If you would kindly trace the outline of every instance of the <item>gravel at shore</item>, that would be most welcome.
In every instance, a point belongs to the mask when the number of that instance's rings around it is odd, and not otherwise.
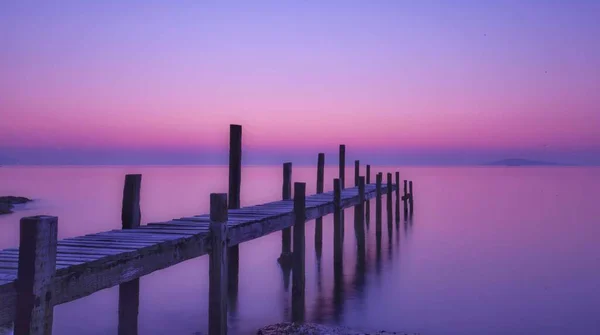
[[[330,326],[307,323],[303,324],[291,323],[279,323],[264,327],[257,331],[257,335],[393,335],[419,335],[417,334],[412,334],[401,332],[379,331],[363,331],[337,326]]]

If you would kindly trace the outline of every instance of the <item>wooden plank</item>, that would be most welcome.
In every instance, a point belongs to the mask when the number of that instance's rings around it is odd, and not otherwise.
[[[294,185],[294,214],[295,220],[293,230],[293,245],[292,262],[293,266],[292,275],[292,322],[303,322],[305,310],[305,223],[306,219],[305,196],[306,184],[297,182]]]
[[[126,244],[120,243],[114,243],[102,241],[96,243],[90,242],[68,241],[58,241],[58,246],[75,247],[79,247],[103,249],[124,250],[122,251],[131,250],[135,250],[145,247],[143,246],[134,246]]]
[[[23,217],[20,222],[20,248],[18,273],[19,283],[17,287],[16,316],[14,324],[14,335],[48,335],[52,334],[53,316],[53,309],[52,284],[56,272],[57,229],[58,218],[49,216]]]
[[[227,227],[226,222],[228,221],[227,204],[227,194],[212,194],[210,198],[211,225],[210,223],[211,248],[209,264],[209,335],[227,335],[227,302],[228,286],[227,275],[228,267],[227,254],[228,250],[226,241],[227,237]]]

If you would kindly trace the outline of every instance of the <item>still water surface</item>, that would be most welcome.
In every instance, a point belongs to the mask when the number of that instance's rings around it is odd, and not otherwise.
[[[401,171],[401,178],[415,181],[415,213],[411,220],[394,221],[390,234],[384,200],[383,233],[380,245],[376,241],[374,203],[368,228],[365,265],[361,265],[356,248],[352,209],[346,210],[345,221],[343,284],[333,285],[332,216],[324,217],[323,249],[319,261],[314,246],[314,221],[306,224],[306,316],[309,321],[363,328],[439,334],[600,334],[600,208],[598,194],[600,187],[600,168],[472,168],[374,167],[372,173]],[[123,178],[126,173],[142,173],[142,222],[153,222],[208,212],[209,192],[227,192],[227,167],[1,167],[0,172],[0,195],[19,195],[33,197],[36,201],[20,208],[15,214],[0,216],[0,249],[18,245],[18,220],[23,216],[46,214],[59,216],[59,234],[61,238],[120,228],[120,210]],[[143,277],[141,281],[139,326],[140,334],[191,334],[207,331],[208,257],[201,257]],[[258,327],[290,319],[290,289],[276,260],[280,252],[280,232],[243,244],[240,248],[240,274],[237,300],[231,309],[229,325],[231,334],[252,334]],[[88,297],[55,307],[54,334],[117,334],[118,288],[109,288]],[[281,196],[282,167],[245,167],[242,173],[242,206],[278,200]],[[315,193],[316,168],[294,167],[293,180],[307,182],[307,193]],[[338,168],[327,167],[325,190],[330,190]],[[347,169],[347,176],[353,176],[353,169]]]

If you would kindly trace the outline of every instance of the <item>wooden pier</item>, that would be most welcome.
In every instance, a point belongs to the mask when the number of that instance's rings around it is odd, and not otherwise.
[[[323,190],[325,154],[319,153],[317,167],[317,194],[306,195],[305,183],[291,183],[292,163],[283,164],[282,200],[259,205],[240,208],[242,126],[232,125],[230,129],[229,194],[210,194],[210,214],[178,218],[168,221],[141,225],[140,197],[141,175],[126,175],[123,193],[122,229],[57,240],[58,218],[51,216],[26,217],[20,220],[20,247],[0,251],[0,325],[14,322],[15,335],[36,334],[52,334],[53,306],[72,301],[119,284],[119,334],[137,334],[140,277],[202,255],[209,254],[209,334],[227,334],[228,295],[237,290],[237,275],[240,258],[237,245],[282,230],[282,252],[279,261],[292,267],[292,317],[294,321],[304,321],[305,233],[304,223],[334,213],[334,235],[331,244],[334,251],[334,262],[341,262],[344,223],[343,208],[355,207],[355,213],[363,217],[369,213],[368,200],[376,197],[376,215],[381,218],[381,196],[386,195],[391,208],[392,193],[396,190],[396,219],[399,220],[399,206],[402,199],[405,215],[413,210],[412,180],[409,193],[405,179],[403,197],[399,199],[400,181],[398,171],[393,184],[391,172],[387,174],[387,184],[382,184],[382,174],[377,174],[375,184],[370,184],[370,166],[367,166],[367,178],[359,174],[359,160],[355,161],[355,187],[345,188],[345,145],[340,145],[339,178],[334,179],[334,190],[327,192]],[[322,220],[317,220],[315,247],[322,247]],[[364,226],[355,223],[357,238],[361,235],[364,243]],[[360,249],[364,249],[360,239],[356,239]],[[381,231],[379,218],[377,232]],[[393,212],[388,207],[388,216]]]

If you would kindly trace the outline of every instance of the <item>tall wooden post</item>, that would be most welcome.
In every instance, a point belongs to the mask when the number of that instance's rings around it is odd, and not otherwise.
[[[342,211],[341,206],[341,184],[340,180],[336,178],[334,181],[334,210],[333,214],[334,224],[333,242],[334,254],[334,266],[340,264],[342,261],[343,250],[342,247],[343,233],[342,228],[341,215]]]
[[[368,229],[370,221],[370,201],[366,201],[365,216],[367,228]],[[366,165],[366,184],[369,185],[371,180],[370,175],[371,171],[371,167],[370,165]]]
[[[391,173],[387,173],[387,187],[386,191],[387,199],[388,202],[391,206],[392,200],[392,196],[393,192],[392,187],[393,189],[392,182],[392,175]]]
[[[319,194],[324,192],[324,169],[325,153],[318,153],[317,172],[317,186],[316,193]],[[322,232],[323,230],[322,225],[323,219],[318,217],[315,221],[315,247],[317,258],[320,261],[322,250]]]
[[[360,174],[360,162],[359,160],[355,160],[354,171],[354,180],[355,186],[358,186],[359,184],[359,179],[358,181]]]
[[[354,214],[355,222],[355,231],[357,242],[358,249],[359,253],[365,252],[366,248],[365,239],[364,216],[364,211],[365,189],[365,178],[361,176],[358,177],[359,200],[359,204],[355,206],[355,216]]]
[[[229,182],[228,205],[228,209],[238,209],[241,205],[240,197],[241,183],[242,138],[242,126],[232,124],[230,127],[230,139],[229,162]],[[228,254],[228,281],[230,297],[230,305],[232,312],[236,311],[239,271],[239,245],[229,247]]]
[[[20,221],[20,235],[19,258],[16,289],[17,293],[16,310],[14,330],[14,335],[52,335],[53,317],[53,298],[52,286],[55,275],[56,262],[58,218],[50,216],[23,217]]]
[[[377,234],[381,234],[382,214],[382,198],[381,200],[382,194],[382,175],[383,174],[379,173],[376,176],[376,232]]]
[[[409,194],[410,192],[409,199],[409,203],[410,211],[412,214],[413,210],[413,198],[414,200],[413,193],[413,182],[411,181],[409,181]]]
[[[340,186],[342,190],[345,188],[345,144],[344,146],[343,144],[339,146],[339,174]]]
[[[291,261],[292,235],[292,229],[289,227],[282,230],[282,251],[280,256],[279,261],[282,265],[289,265]],[[283,173],[282,196],[282,200],[287,200],[291,199],[292,187],[291,181],[292,179],[292,162],[287,162],[283,164]]]
[[[214,193],[210,195],[210,243],[211,247],[209,265],[209,335],[227,335],[227,301],[228,285],[227,260],[228,256],[227,239],[227,223],[228,217],[227,198],[227,194],[216,194]]]
[[[408,212],[408,190],[407,186],[408,182],[409,181],[405,180],[403,182],[403,203],[405,218]]]
[[[387,195],[386,208],[388,227],[388,236],[391,243],[391,238],[393,231],[393,211],[392,196],[393,192],[392,190],[393,186],[392,181],[392,175],[391,173],[387,173]]]
[[[119,285],[118,330],[118,335],[131,335],[138,334],[139,296],[139,279],[135,279]],[[133,229],[139,227],[141,223],[140,195],[142,174],[134,174],[132,175],[126,175],[123,191],[122,206],[122,229]]]
[[[305,310],[305,238],[306,202],[305,197],[306,187],[305,183],[296,182],[294,185],[294,210],[295,222],[293,228],[293,259],[292,282],[292,317],[294,322],[303,322]]]
[[[400,174],[397,170],[395,173],[395,182],[396,188],[395,193],[396,198],[395,206],[396,204],[395,209],[396,222],[397,224],[400,220]]]

